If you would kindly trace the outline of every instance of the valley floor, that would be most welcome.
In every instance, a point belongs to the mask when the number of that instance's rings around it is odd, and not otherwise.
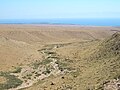
[[[110,27],[80,26],[75,25],[71,26],[59,25],[0,25],[0,58],[1,56],[0,63],[0,90],[104,90],[115,90],[119,89],[119,85],[120,81],[119,82],[120,70],[120,28],[116,27]]]

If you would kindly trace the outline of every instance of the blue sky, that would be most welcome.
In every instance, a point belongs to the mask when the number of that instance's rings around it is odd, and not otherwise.
[[[55,18],[120,18],[120,0],[0,0],[0,19],[39,19],[44,18],[42,19]]]

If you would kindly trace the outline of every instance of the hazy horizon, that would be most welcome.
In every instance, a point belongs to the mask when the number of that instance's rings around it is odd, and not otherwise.
[[[21,24],[60,24],[76,24],[83,25],[108,26],[120,26],[120,1],[118,0],[102,0],[98,1],[94,0],[57,0],[58,1],[52,0],[13,0],[1,0],[0,3],[0,24],[8,23],[9,24],[13,23],[14,24],[20,23]]]
[[[67,25],[77,25],[92,26],[120,26],[120,19],[115,18],[111,19],[112,18],[105,18],[107,19],[103,18],[100,19],[99,17],[98,19],[94,18],[90,18],[89,19],[87,18],[88,19],[84,18],[79,19],[81,18],[77,19],[70,19],[66,18],[68,19],[0,19],[0,24],[55,24],[59,25],[57,24],[62,25],[60,24]]]
[[[61,18],[120,18],[120,1],[118,0],[102,0],[98,1],[94,0],[60,0],[41,0],[1,0],[0,3],[0,19],[44,19]]]

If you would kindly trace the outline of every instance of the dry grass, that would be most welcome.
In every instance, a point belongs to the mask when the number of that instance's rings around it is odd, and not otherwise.
[[[105,52],[110,50],[108,49],[112,47],[113,46],[109,46],[117,41],[113,39],[114,42],[106,43],[106,40],[104,41],[105,38],[109,38],[115,31],[113,30],[119,30],[119,28],[111,27],[93,27],[71,26],[64,26],[47,25],[49,26],[43,25],[0,25],[0,71],[6,72],[9,71],[14,71],[14,67],[18,67],[26,65],[29,65],[37,60],[38,62],[42,60],[42,55],[39,51],[39,50],[45,48],[42,46],[46,45],[57,44],[71,43],[67,45],[64,45],[61,47],[53,49],[53,51],[59,55],[59,58],[62,58],[58,63],[64,68],[71,70],[71,72],[63,75],[53,76],[51,74],[51,76],[40,81],[29,88],[25,89],[28,90],[45,90],[43,89],[50,90],[57,90],[55,89],[62,90],[90,90],[98,89],[106,80],[109,80],[120,75],[119,66],[119,61],[120,57],[113,54],[115,52],[109,51],[113,53],[107,52],[108,56],[109,57],[104,57]],[[0,78],[0,81],[4,81],[4,78]],[[100,54],[102,58],[98,58],[99,54]],[[113,55],[112,58],[111,56],[110,58],[111,54]],[[49,63],[51,62],[46,62]]]
[[[52,76],[40,82],[44,82],[42,83],[38,83],[31,87],[26,89],[27,90],[33,90],[39,88],[40,90],[44,89],[49,90],[56,90],[56,89],[60,90],[64,89],[63,90],[71,89],[69,90],[102,90],[103,88],[103,83],[104,83],[115,78],[118,78],[120,74],[120,64],[119,66],[120,60],[119,46],[120,40],[119,40],[120,38],[118,33],[117,35],[113,35],[113,36],[105,40],[101,41],[92,41],[76,43],[56,49],[56,51],[60,56],[68,59],[68,58],[72,61],[67,60],[59,61],[63,62],[67,62],[69,68],[72,68],[77,71],[69,73],[68,73],[62,76],[55,76],[57,77]],[[51,85],[51,83],[54,83],[54,85]],[[106,53],[107,55],[107,56],[105,55]],[[110,51],[111,50],[113,51]],[[63,77],[65,78],[62,78]]]

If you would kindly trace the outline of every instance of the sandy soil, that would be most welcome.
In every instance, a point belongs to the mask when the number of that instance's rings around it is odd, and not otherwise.
[[[24,68],[21,70],[25,71],[26,69],[30,69],[30,73],[34,71],[28,66],[37,61],[42,62],[43,58],[47,57],[49,56],[45,56],[45,57],[38,51],[45,48],[43,47],[46,46],[50,46],[54,44],[58,44],[59,45],[55,47],[54,46],[53,51],[55,50],[60,57],[60,58],[69,59],[76,59],[75,62],[78,59],[80,59],[88,55],[91,51],[92,50],[99,44],[98,41],[103,40],[106,38],[108,38],[114,33],[117,31],[120,31],[120,28],[114,27],[106,27],[88,26],[68,25],[19,25],[9,24],[7,25],[0,25],[0,72],[3,71],[3,72],[14,71],[15,69],[15,67],[20,67]],[[36,81],[36,78],[35,80],[27,81],[31,84],[27,86],[26,83],[23,83],[23,86],[22,85],[14,90],[23,87],[27,87],[33,85]],[[49,79],[50,74],[47,75],[43,75],[43,78],[42,76],[38,79],[37,80],[40,80],[44,78],[48,77],[50,84],[51,78]],[[51,72],[52,74],[52,72],[56,73],[58,69],[56,66],[55,62],[53,62],[53,68],[56,69]],[[68,43],[70,45],[67,45],[63,47],[58,48],[60,45]],[[62,83],[61,81],[59,82],[56,81],[56,79],[59,80],[60,78],[58,74],[58,77],[53,80],[58,83]],[[22,73],[19,73],[18,77],[21,79],[22,75]],[[27,89],[30,90],[39,90],[37,89],[33,89],[34,87]],[[0,81],[4,81],[4,79],[0,77]],[[69,83],[72,80],[67,79]],[[84,65],[85,62],[80,62]],[[70,65],[74,67],[74,64],[72,64]],[[90,50],[87,49],[90,48]],[[26,79],[25,82],[27,82]]]

